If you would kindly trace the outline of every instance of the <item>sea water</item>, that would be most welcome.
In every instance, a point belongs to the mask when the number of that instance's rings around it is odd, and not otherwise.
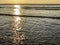
[[[31,6],[27,5],[16,5],[16,8],[15,6],[14,8],[15,5],[0,5],[0,45],[60,45],[60,19],[46,18],[34,17],[35,16],[44,16],[55,17],[59,17],[60,15],[60,10],[36,10],[33,8],[32,10],[30,9],[23,9],[23,7],[28,7],[26,6],[31,7],[33,7],[33,6],[36,7],[41,7],[41,6],[44,7],[52,7],[52,5],[48,6],[50,5],[39,5],[39,6],[37,5],[38,6],[34,5],[29,5]],[[21,17],[20,16],[20,15],[24,15],[24,14],[28,16],[29,17],[23,17],[25,16]],[[58,5],[54,5],[54,7],[58,7]],[[20,9],[21,6],[22,9]],[[30,14],[30,18],[29,16]],[[32,15],[33,17],[31,17]],[[15,16],[16,15],[18,16]]]

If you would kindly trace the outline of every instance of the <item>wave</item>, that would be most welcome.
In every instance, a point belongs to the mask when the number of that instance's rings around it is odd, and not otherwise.
[[[60,5],[20,5],[19,4],[20,8],[24,9],[33,10],[60,10]],[[6,5],[1,5],[0,3],[0,8],[8,8],[15,9],[14,5],[8,5],[10,4]]]
[[[35,16],[31,15],[33,16],[29,15],[20,15],[8,14],[0,14],[0,16],[15,16],[24,17],[28,17],[39,18],[45,18],[56,19],[60,19],[60,17],[56,17],[44,16]]]

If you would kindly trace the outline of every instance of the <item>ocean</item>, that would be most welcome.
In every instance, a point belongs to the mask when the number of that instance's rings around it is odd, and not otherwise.
[[[0,45],[60,45],[60,5],[0,5]]]

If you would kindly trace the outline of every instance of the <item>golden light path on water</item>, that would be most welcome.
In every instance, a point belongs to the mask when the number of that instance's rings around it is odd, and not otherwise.
[[[19,35],[18,31],[20,31],[22,27],[22,24],[21,19],[22,21],[21,17],[17,16],[14,16],[13,19],[13,25],[14,23],[13,27],[13,31],[14,33],[13,38],[14,40],[13,41],[14,45],[24,44],[23,43],[21,40],[25,40],[25,34],[20,32],[21,35]],[[14,14],[17,15],[21,15],[21,11],[20,13],[21,9],[21,6],[19,5],[14,5],[15,10],[14,8]]]
[[[19,5],[14,5],[15,9],[14,10],[14,14],[17,15],[21,15],[21,11],[20,13],[21,9],[21,6]]]
[[[21,17],[16,16],[15,18],[14,16],[14,20],[15,24],[14,26],[16,29],[17,30],[21,29],[21,26],[18,25],[22,22],[19,21],[21,21]],[[17,15],[21,15],[21,11],[20,13],[21,9],[21,6],[19,5],[14,5],[15,9],[14,10],[14,14]]]

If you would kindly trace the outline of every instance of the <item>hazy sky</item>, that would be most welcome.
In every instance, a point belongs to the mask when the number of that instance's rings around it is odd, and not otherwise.
[[[60,0],[0,0],[0,4],[60,4]]]

